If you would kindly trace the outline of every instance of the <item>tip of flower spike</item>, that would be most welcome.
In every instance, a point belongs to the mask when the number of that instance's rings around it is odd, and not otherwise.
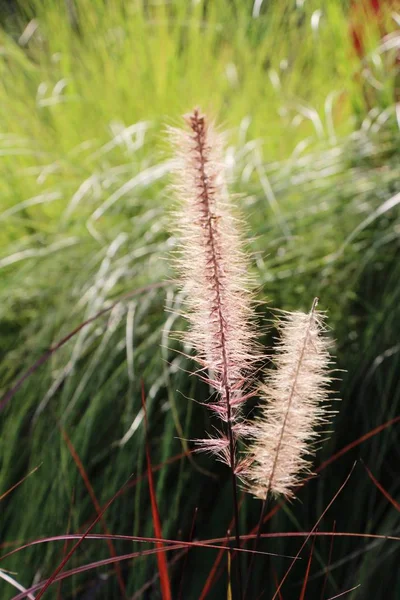
[[[199,128],[204,129],[206,121],[206,117],[204,113],[201,112],[200,108],[196,107],[189,113],[186,113],[183,117],[185,121],[189,126],[192,130],[197,131]]]

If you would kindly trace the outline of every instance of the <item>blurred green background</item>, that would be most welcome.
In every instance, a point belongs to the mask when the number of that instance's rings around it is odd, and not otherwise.
[[[400,414],[400,257],[399,13],[391,2],[200,0],[195,1],[83,0],[34,0],[2,4],[0,43],[0,395],[4,395],[44,353],[81,323],[110,308],[74,335],[31,374],[12,397],[5,397],[0,418],[0,496],[37,465],[39,469],[1,501],[1,554],[31,539],[82,531],[96,517],[93,494],[103,506],[133,474],[128,486],[103,515],[108,531],[119,535],[154,536],[147,479],[135,480],[146,472],[141,382],[146,392],[152,464],[157,466],[187,450],[192,439],[212,429],[207,412],[195,401],[206,400],[209,391],[188,373],[195,367],[180,354],[170,332],[186,326],[178,316],[183,297],[174,282],[171,254],[176,243],[169,231],[171,151],[166,140],[165,126],[181,124],[181,115],[197,105],[214,116],[227,135],[226,161],[232,192],[248,225],[248,246],[256,282],[261,338],[269,348],[273,333],[267,333],[272,308],[308,310],[315,295],[328,313],[340,375],[334,392],[342,399],[331,437],[317,455],[317,465],[365,435],[366,439],[323,469],[318,477],[299,490],[298,499],[280,509],[265,530],[272,532],[310,531],[358,460],[345,488],[319,524],[319,530],[400,536],[399,427],[395,423],[368,437],[369,432]],[[163,535],[173,539],[189,539],[193,527],[196,539],[224,537],[232,517],[229,471],[205,456],[193,456],[166,463],[154,474]],[[322,536],[316,539],[305,598],[327,599],[358,586],[347,598],[362,599],[400,597],[399,542],[367,538]],[[0,562],[0,568],[25,588],[50,576],[66,552],[63,541],[30,547]],[[218,551],[202,549],[167,554],[174,598],[198,599]],[[46,592],[49,598],[109,599],[122,597],[114,567],[107,566],[69,577]],[[155,555],[119,563],[128,598],[161,598]],[[249,597],[271,598],[289,563],[288,559],[256,557]],[[85,540],[65,568],[74,568],[111,556],[105,540]],[[309,542],[282,589],[283,599],[300,598],[311,546]],[[296,554],[303,540],[292,536],[263,542],[261,550],[288,555]],[[241,508],[242,534],[257,524],[261,503],[247,496]],[[227,598],[228,565],[225,555],[217,581],[206,597]],[[118,555],[143,549],[143,544],[117,541],[114,545]],[[0,598],[12,599],[19,591],[0,577]],[[93,488],[92,498],[72,451],[71,441]],[[376,487],[365,467],[369,468],[387,495]]]

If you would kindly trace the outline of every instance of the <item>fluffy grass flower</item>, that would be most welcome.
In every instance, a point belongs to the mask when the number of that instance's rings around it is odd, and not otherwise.
[[[248,490],[258,497],[265,499],[270,492],[276,495],[292,496],[294,487],[306,476],[311,474],[311,456],[314,452],[320,435],[319,428],[329,422],[329,418],[332,413],[328,404],[328,387],[331,381],[329,346],[330,342],[325,333],[324,314],[316,309],[317,299],[308,314],[301,312],[293,312],[283,313],[278,325],[280,340],[276,346],[273,361],[276,369],[271,369],[266,381],[261,388],[261,414],[251,428],[252,443],[241,474]]]
[[[196,109],[186,117],[187,130],[171,129],[171,137],[176,148],[175,191],[179,204],[175,217],[180,242],[178,264],[186,300],[187,316],[190,326],[185,338],[196,351],[196,359],[200,366],[200,376],[214,389],[215,393],[208,406],[224,424],[216,435],[197,441],[197,449],[211,452],[231,468],[236,544],[240,548],[237,482],[237,452],[236,443],[239,437],[247,432],[241,417],[241,408],[249,393],[251,376],[256,357],[254,352],[255,342],[251,296],[248,290],[247,260],[244,252],[238,219],[234,215],[226,184],[223,156],[223,138],[205,116]],[[240,598],[242,596],[242,579],[239,555],[236,562]]]
[[[253,350],[255,337],[252,319],[251,295],[248,290],[247,260],[243,248],[241,228],[230,201],[226,183],[223,156],[223,138],[205,116],[196,109],[185,117],[187,128],[169,130],[176,152],[174,189],[179,202],[175,217],[179,240],[178,265],[186,300],[186,315],[190,325],[189,331],[185,333],[185,340],[196,350],[196,359],[200,366],[200,376],[212,386],[216,393],[207,405],[221,420],[228,424],[227,432],[200,442],[200,448],[213,452],[226,462],[231,465],[234,441],[240,434],[240,409],[249,391],[248,378],[256,358]]]

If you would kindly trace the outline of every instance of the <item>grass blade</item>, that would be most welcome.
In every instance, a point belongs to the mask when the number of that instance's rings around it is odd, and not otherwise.
[[[144,419],[146,432],[146,457],[151,506],[154,530],[157,538],[162,538],[162,531],[155,490],[153,474],[148,439],[148,425],[145,394],[143,381],[142,384],[142,404],[144,412]],[[168,572],[166,553],[162,551],[157,553],[157,558],[160,580],[161,591],[163,600],[172,600],[171,589]],[[156,547],[162,550],[163,546],[163,542],[157,542]]]

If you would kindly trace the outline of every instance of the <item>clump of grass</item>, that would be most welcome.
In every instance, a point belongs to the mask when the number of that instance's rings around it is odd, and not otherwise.
[[[335,433],[319,455],[325,459],[360,439],[364,441],[344,454],[322,475],[299,490],[300,499],[275,515],[271,527],[276,531],[311,529],[355,458],[360,455],[394,499],[397,495],[398,433],[393,425],[367,435],[399,413],[399,327],[398,207],[380,211],[399,191],[399,132],[393,97],[395,78],[387,66],[385,44],[368,47],[362,63],[352,52],[347,9],[339,2],[262,3],[260,15],[252,17],[253,2],[135,3],[77,1],[79,29],[71,27],[65,2],[23,2],[11,36],[2,29],[0,101],[1,148],[0,307],[0,387],[3,394],[45,351],[83,322],[117,301],[117,306],[83,328],[36,370],[10,401],[0,420],[0,494],[40,463],[42,467],[2,502],[1,536],[5,543],[78,530],[95,514],[90,497],[56,424],[60,420],[74,443],[100,503],[108,501],[133,470],[140,480],[112,504],[105,517],[109,531],[150,536],[153,530],[145,474],[139,380],[146,382],[152,461],[161,467],[154,476],[164,535],[190,534],[195,506],[198,538],[224,536],[231,520],[229,471],[203,456],[195,458],[196,478],[186,458],[165,462],[185,451],[177,438],[197,438],[213,427],[201,406],[178,399],[175,390],[206,403],[208,386],[185,376],[186,358],[155,350],[168,327],[178,327],[176,317],[164,315],[164,304],[179,311],[182,299],[172,282],[156,288],[171,275],[167,262],[159,260],[171,247],[164,215],[169,196],[165,181],[172,164],[159,161],[159,132],[166,115],[178,115],[194,102],[211,107],[228,128],[226,158],[233,191],[245,196],[240,202],[252,235],[249,245],[255,257],[254,271],[273,306],[307,310],[309,298],[319,294],[329,308],[339,363],[348,369],[341,393],[344,400]],[[325,566],[329,572],[326,594],[334,595],[361,581],[365,582],[359,593],[379,597],[383,578],[396,591],[396,555],[391,544],[336,536],[331,567],[327,567],[330,538],[318,538],[315,549],[322,570],[310,582],[306,592],[320,597]],[[361,468],[354,470],[354,482],[325,519],[325,526],[365,532],[396,532],[399,516]],[[58,562],[57,545],[40,544],[3,562],[26,588],[38,576],[50,574]],[[115,577],[102,567],[96,576],[76,575],[62,583],[62,596],[83,595],[94,582],[99,599],[119,595]],[[202,589],[214,562],[213,551],[190,550],[184,586],[193,594]],[[133,594],[156,573],[156,559],[137,559],[134,570],[123,567],[129,594]],[[109,557],[105,542],[88,542],[72,560],[75,565]],[[263,560],[257,556],[250,588],[256,598],[262,588],[273,595],[273,578],[266,583]],[[258,509],[248,495],[240,513],[243,532],[258,518]],[[281,554],[297,553],[297,537],[267,543]],[[226,584],[222,577],[214,585],[209,596],[224,597]],[[287,564],[277,557],[273,565],[279,578]],[[116,542],[117,552],[131,551],[132,543]],[[295,589],[303,573],[297,569],[289,580]],[[10,595],[9,583],[0,582],[0,597]],[[356,488],[358,509],[349,513]],[[140,288],[145,290],[137,296],[124,295]]]
[[[241,417],[242,406],[248,397],[247,391],[253,383],[256,359],[256,326],[246,283],[246,260],[241,246],[237,223],[233,218],[223,170],[222,139],[206,116],[196,109],[185,117],[188,130],[170,129],[176,155],[175,182],[174,189],[179,199],[179,209],[175,216],[179,234],[178,268],[181,275],[181,286],[185,293],[190,328],[183,339],[195,349],[200,378],[213,389],[218,396],[207,405],[225,425],[225,431],[196,442],[200,450],[211,452],[231,468],[236,544],[240,548],[237,475],[245,482],[247,490],[266,501],[270,492],[276,495],[293,496],[293,489],[310,471],[310,461],[304,458],[315,449],[315,443],[320,434],[315,427],[327,423],[329,414],[326,403],[330,383],[328,341],[323,335],[323,316],[316,308],[317,298],[309,314],[298,312],[284,314],[279,325],[281,336],[275,359],[276,370],[270,372],[268,382],[261,387],[262,409],[259,420],[255,423]],[[237,456],[237,441],[243,438],[252,438],[252,445],[240,463]],[[239,568],[239,598],[243,595],[241,575]]]

